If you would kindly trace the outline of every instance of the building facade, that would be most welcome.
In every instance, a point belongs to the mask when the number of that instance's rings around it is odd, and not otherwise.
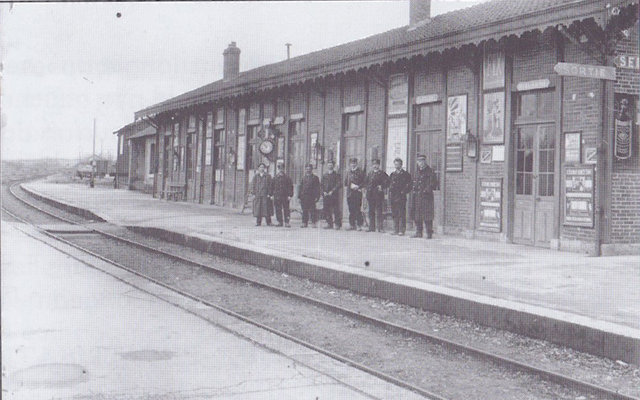
[[[153,176],[153,196],[163,197],[169,187],[184,187],[184,200],[237,208],[247,204],[248,186],[259,163],[265,162],[272,173],[279,162],[297,183],[307,162],[313,164],[316,173],[323,174],[326,161],[333,160],[342,172],[348,159],[356,156],[365,170],[372,158],[379,158],[388,171],[397,156],[403,159],[410,173],[415,170],[416,154],[424,154],[439,178],[434,225],[438,232],[596,254],[633,253],[640,251],[640,163],[638,129],[640,83],[638,49],[638,1],[552,1],[496,0],[429,19],[429,1],[412,1],[410,25],[361,40],[240,73],[239,64],[240,51],[234,42],[224,51],[224,79],[136,112],[136,119],[158,127],[151,150],[157,158],[157,172]]]

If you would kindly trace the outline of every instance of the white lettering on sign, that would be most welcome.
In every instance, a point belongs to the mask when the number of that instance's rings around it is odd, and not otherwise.
[[[618,68],[629,69],[640,70],[640,56],[636,55],[621,54],[614,58],[614,63]]]
[[[362,106],[360,105],[356,105],[352,106],[344,107],[343,113],[354,113],[362,111]]]
[[[615,67],[598,66],[590,65],[567,63],[557,63],[554,67],[554,71],[560,75],[567,76],[583,77],[587,78],[611,80],[616,80],[616,71]]]
[[[303,114],[301,113],[297,113],[299,114],[293,114],[290,116],[290,120],[294,121],[298,120],[302,120],[303,118]]]
[[[417,96],[415,99],[415,104],[417,105],[431,103],[438,102],[439,98],[438,94],[431,94],[427,95]]]
[[[516,91],[525,91],[538,89],[549,88],[551,83],[549,79],[539,79],[535,80],[520,82],[516,85]]]

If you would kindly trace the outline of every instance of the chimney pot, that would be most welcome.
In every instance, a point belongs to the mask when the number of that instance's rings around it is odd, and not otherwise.
[[[414,25],[422,21],[427,20],[431,17],[430,9],[431,7],[431,0],[410,0],[410,25]]]
[[[224,51],[223,54],[224,61],[223,70],[223,80],[228,80],[233,78],[239,75],[239,65],[240,49],[236,46],[236,42],[232,41]]]

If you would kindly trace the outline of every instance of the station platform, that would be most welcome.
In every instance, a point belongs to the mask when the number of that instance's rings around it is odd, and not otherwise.
[[[547,340],[593,354],[640,364],[640,256],[590,257],[586,255],[498,242],[490,242],[437,234],[430,240],[354,231],[302,228],[294,218],[291,228],[257,227],[250,213],[241,214],[236,210],[208,205],[160,200],[139,192],[104,188],[90,188],[80,184],[57,184],[44,180],[23,184],[26,190],[60,204],[87,211],[109,222],[244,261],[415,306],[476,321],[482,324]]]
[[[254,399],[417,399],[421,396],[386,382],[185,297],[50,238],[23,224],[2,221],[2,398],[14,400],[61,399]]]

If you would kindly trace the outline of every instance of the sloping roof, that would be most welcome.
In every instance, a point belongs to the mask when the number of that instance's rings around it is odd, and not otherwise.
[[[354,41],[242,72],[236,77],[227,81],[220,80],[138,111],[136,117],[155,114],[176,109],[284,85],[290,85],[351,70],[357,70],[378,64],[463,46],[467,44],[477,44],[491,39],[498,40],[502,37],[512,35],[520,36],[524,32],[561,25],[568,25],[575,21],[593,18],[600,24],[607,4],[624,4],[638,1],[630,0],[494,0],[460,10],[436,16],[426,23],[406,26]]]
[[[135,139],[147,136],[155,135],[156,134],[156,130],[157,129],[152,126],[147,126],[147,127],[140,131],[131,135],[132,136],[127,137],[127,139]]]

